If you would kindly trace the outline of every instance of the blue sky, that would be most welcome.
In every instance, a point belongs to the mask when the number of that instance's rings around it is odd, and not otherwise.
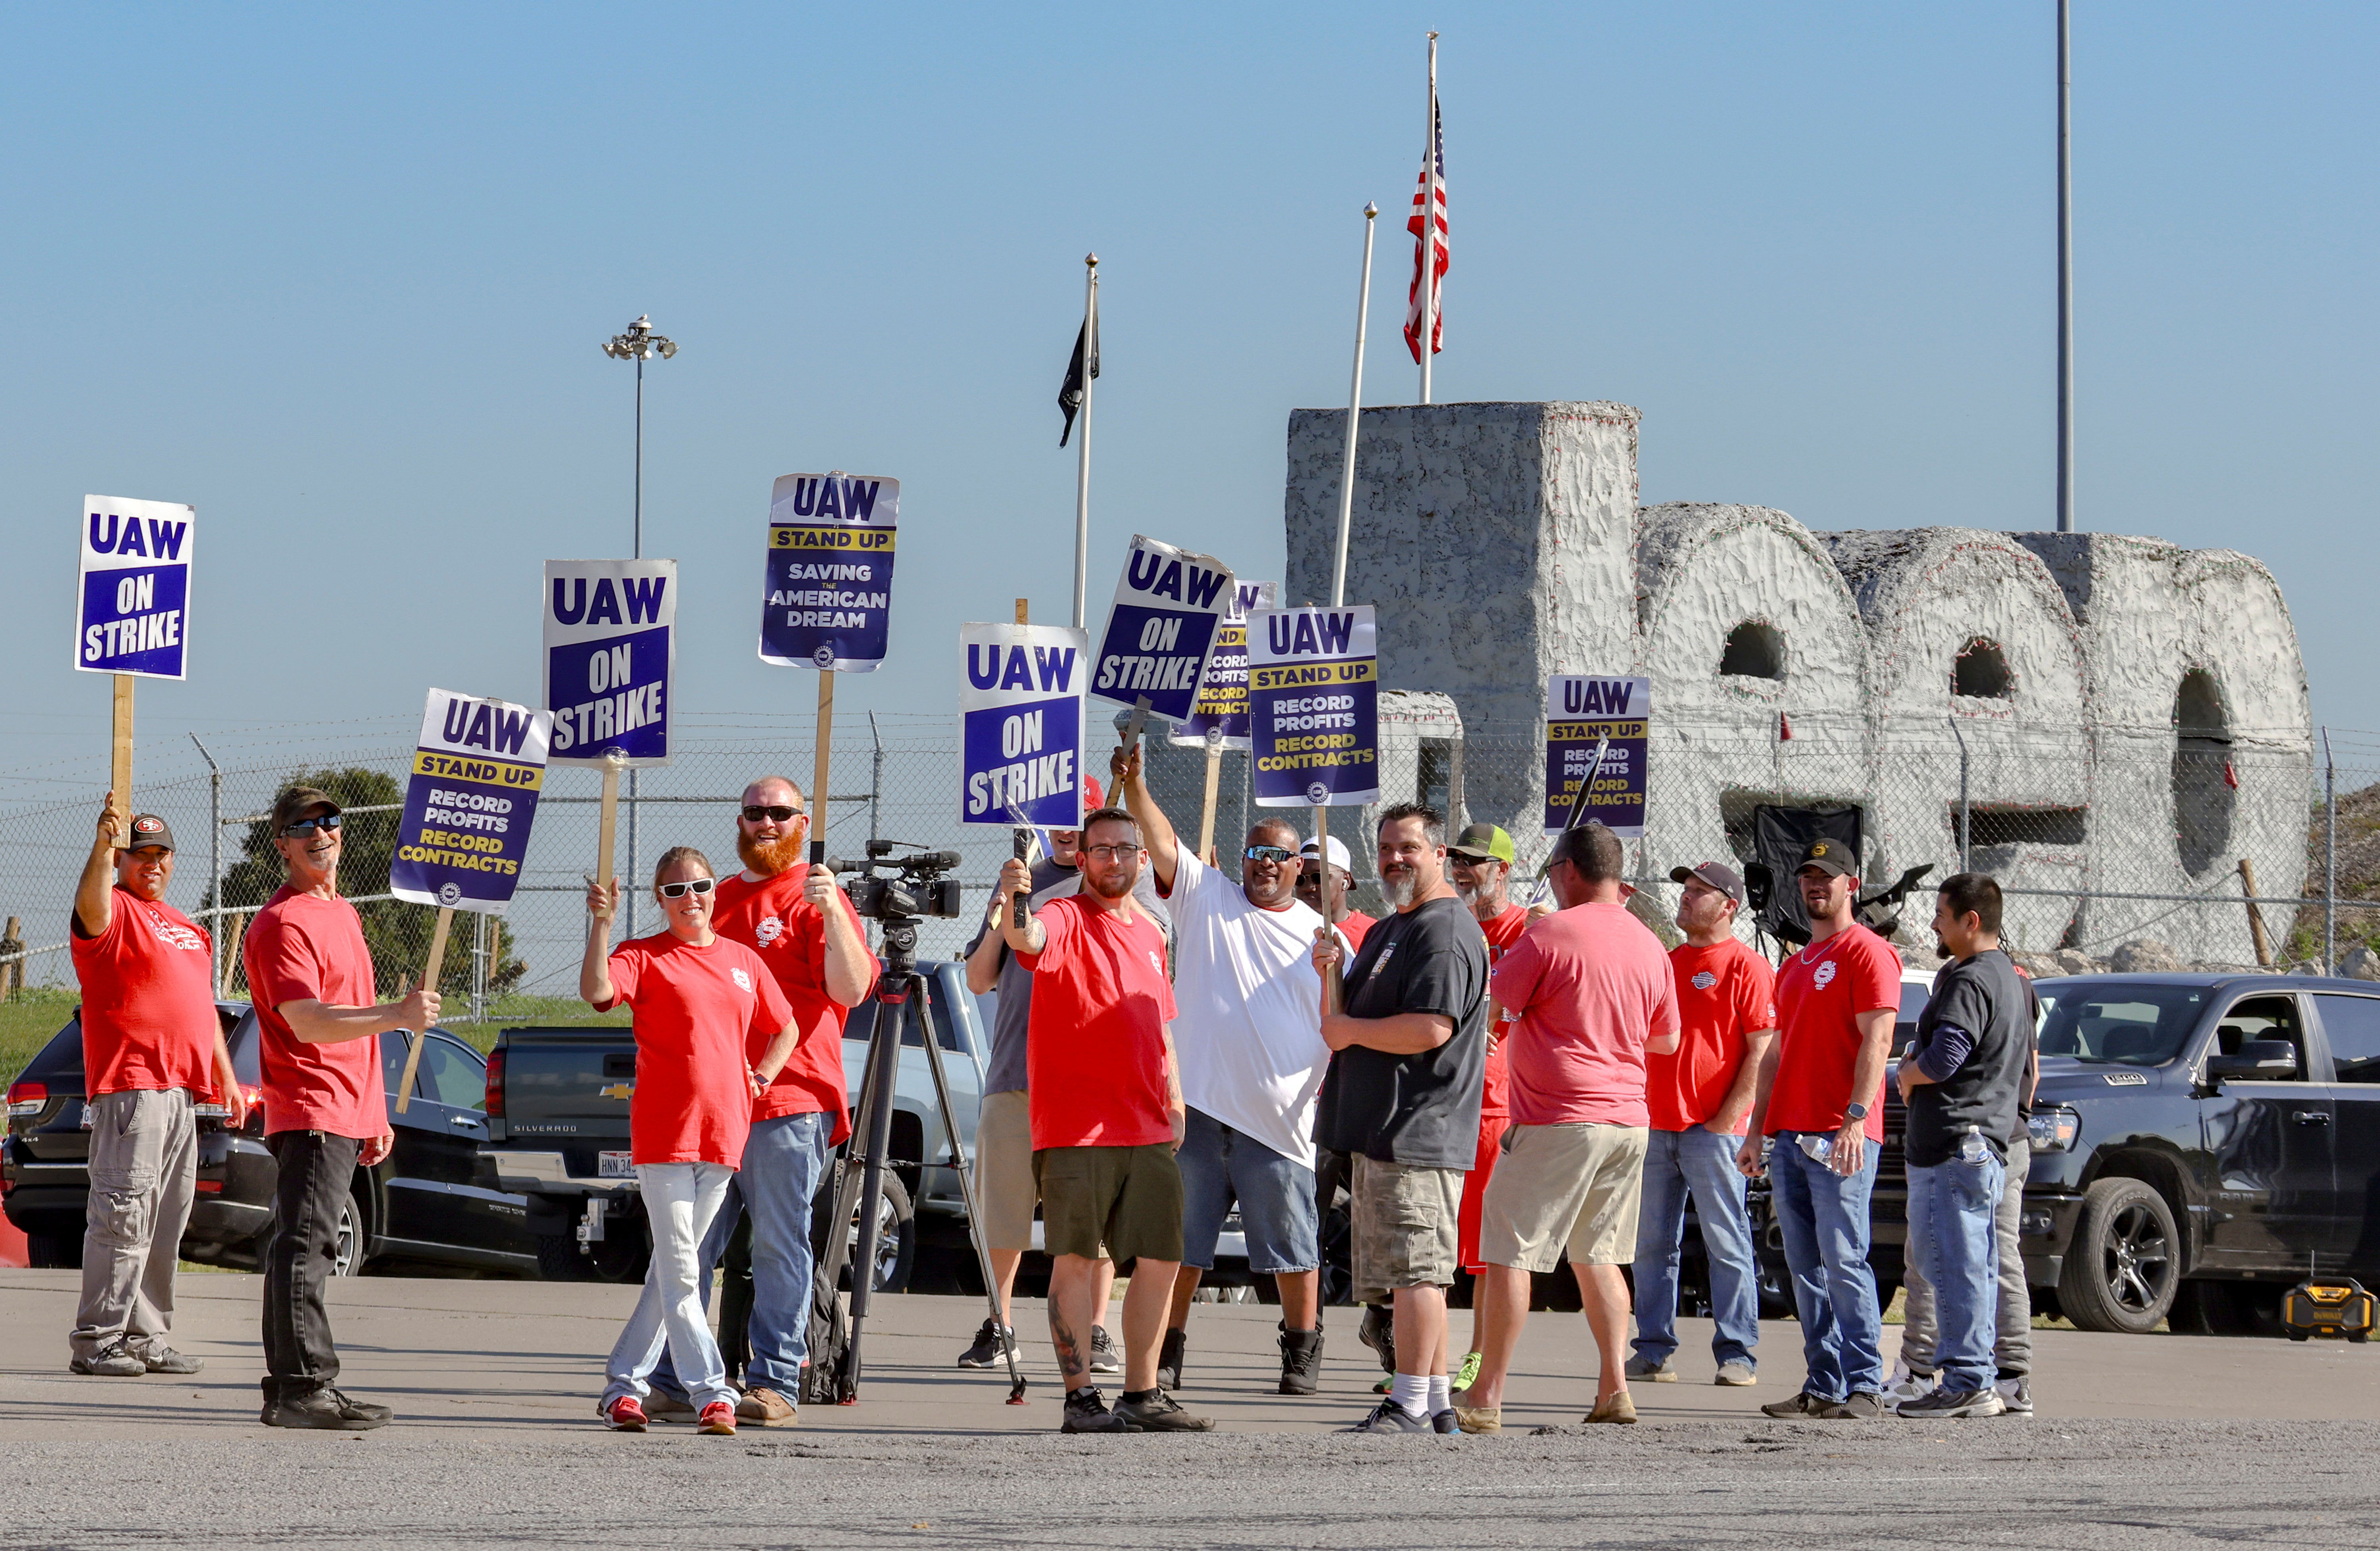
[[[1051,401],[1079,312],[1082,254],[1102,254],[1106,365],[1098,397],[1093,612],[1135,529],[1211,549],[1249,575],[1277,576],[1286,412],[1342,400],[1363,202],[1402,219],[1419,151],[1424,30],[1439,28],[1454,237],[1439,399],[1614,398],[1643,408],[1643,498],[1754,501],[1822,527],[2052,523],[2052,5],[1201,7],[58,7],[13,13],[0,245],[12,346],[0,391],[0,514],[15,561],[0,786],[14,795],[94,790],[105,772],[106,681],[68,672],[70,524],[84,491],[197,503],[204,529],[192,682],[142,691],[143,759],[179,769],[183,734],[378,718],[402,742],[429,685],[534,699],[540,562],[627,551],[630,373],[596,346],[641,311],[684,347],[648,382],[646,550],[683,563],[679,708],[732,714],[808,712],[813,680],[755,660],[753,587],[771,479],[832,466],[905,480],[893,663],[843,703],[945,714],[956,620],[1065,612],[1074,474]],[[2250,550],[2280,575],[2306,650],[2318,721],[2380,730],[2364,628],[2372,556],[2375,8],[2190,6],[2082,0],[2076,30],[2080,515],[2083,526]],[[1410,248],[1382,241],[1367,400],[1407,401],[1415,376],[1396,337]]]

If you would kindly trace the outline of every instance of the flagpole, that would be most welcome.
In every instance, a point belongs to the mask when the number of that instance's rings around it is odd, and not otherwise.
[[[1369,288],[1378,209],[1368,201],[1365,211],[1366,227],[1348,419],[1345,435],[1332,589],[1332,606],[1343,607],[1352,517],[1352,499],[1356,460],[1357,438],[1367,322]]]
[[[2070,532],[2073,528],[2073,433],[2072,285],[2070,179],[2070,34],[2069,0],[2058,0],[2057,10],[2058,34],[2058,164],[2057,185],[2058,329],[2057,531]]]
[[[1436,44],[1439,33],[1428,32],[1427,106],[1424,161],[1426,187],[1424,202],[1421,262],[1423,303],[1420,335],[1420,404],[1427,406],[1432,402],[1432,360],[1438,302],[1436,269],[1436,232],[1439,192],[1438,147],[1438,116],[1436,100]]]
[[[1073,627],[1085,628],[1087,603],[1088,525],[1087,496],[1090,463],[1092,394],[1095,380],[1089,365],[1096,351],[1097,331],[1096,313],[1098,279],[1096,253],[1086,255],[1087,279],[1085,312],[1085,372],[1081,384],[1082,396],[1076,511],[1073,611]]]

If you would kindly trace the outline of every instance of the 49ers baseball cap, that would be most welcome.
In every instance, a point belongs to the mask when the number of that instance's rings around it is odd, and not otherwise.
[[[1860,865],[1855,852],[1837,841],[1822,839],[1813,842],[1798,864],[1796,870],[1814,866],[1832,876],[1856,878]]]
[[[132,818],[129,838],[124,849],[134,850],[154,847],[170,852],[176,850],[175,839],[168,824],[161,818],[152,814],[140,814]]]

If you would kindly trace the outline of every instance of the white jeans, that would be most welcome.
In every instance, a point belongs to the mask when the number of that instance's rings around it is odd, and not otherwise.
[[[726,1381],[723,1361],[707,1320],[708,1289],[698,1286],[698,1248],[735,1172],[721,1164],[682,1163],[636,1165],[652,1242],[650,1264],[638,1301],[607,1361],[607,1382],[601,1404],[606,1408],[621,1395],[648,1398],[647,1375],[655,1368],[666,1345],[674,1370],[698,1411],[716,1401],[735,1405],[738,1396]]]

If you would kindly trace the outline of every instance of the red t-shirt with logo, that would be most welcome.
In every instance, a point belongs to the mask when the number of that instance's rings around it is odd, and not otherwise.
[[[286,1002],[312,1000],[330,1007],[369,1007],[377,1004],[374,970],[355,907],[345,899],[297,893],[284,886],[255,916],[245,938],[242,956],[261,1030],[260,1064],[267,1134],[300,1129],[356,1139],[374,1139],[390,1132],[378,1035],[331,1043],[298,1042],[279,1008]]]
[[[794,1019],[791,1006],[759,953],[739,942],[718,937],[708,946],[695,946],[666,931],[622,943],[607,961],[614,996],[597,1010],[630,1005],[637,1049],[637,1081],[630,1107],[632,1163],[709,1162],[738,1169],[753,1117],[748,1050],[761,1049]]]
[[[1646,1054],[1647,1099],[1652,1129],[1677,1133],[1700,1125],[1718,1113],[1739,1073],[1747,1034],[1776,1028],[1775,974],[1763,956],[1732,937],[1713,946],[1682,945],[1669,953],[1681,1014],[1681,1043],[1676,1052]]]
[[[1509,1055],[1506,1041],[1518,1019],[1518,1012],[1506,1008],[1503,1018],[1491,1032],[1493,1036],[1487,1059],[1482,1108],[1482,1120],[1509,1117]],[[1490,972],[1520,938],[1529,923],[1525,908],[1512,904],[1500,915],[1480,924],[1487,941]]]
[[[832,1000],[825,988],[825,921],[820,912],[803,896],[810,864],[801,863],[758,881],[739,874],[719,880],[714,892],[713,929],[719,936],[755,949],[784,995],[801,1031],[799,1046],[776,1079],[753,1105],[754,1122],[789,1115],[825,1111],[835,1118],[830,1145],[842,1144],[851,1130],[842,1047],[845,1007]],[[755,1031],[747,1055],[756,1067],[778,1030]],[[837,889],[834,901],[865,947],[865,936],[846,894]],[[868,961],[870,986],[881,966],[871,954]]]
[[[1053,899],[1036,915],[1047,937],[1041,952],[1015,956],[1035,975],[1028,1025],[1027,1072],[1032,1148],[1072,1146],[1138,1146],[1172,1141],[1163,1030],[1177,1012],[1165,970],[1163,932],[1135,905],[1128,922],[1087,893]]]
[[[78,922],[71,939],[71,957],[82,994],[80,1017],[87,1095],[185,1088],[194,1095],[214,1095],[212,1053],[220,1024],[213,1000],[212,946],[211,937],[183,914],[163,902],[150,902],[118,886],[111,892],[109,927],[96,938],[83,938]]]
[[[1900,1008],[1900,961],[1892,947],[1868,927],[1854,924],[1835,936],[1790,955],[1778,977],[1779,1064],[1766,1119],[1766,1132],[1838,1132],[1844,1121],[1861,1041],[1856,1014]],[[1862,1097],[1869,1110],[1863,1129],[1870,1141],[1880,1145],[1883,1138],[1882,1073],[1874,1092]]]

